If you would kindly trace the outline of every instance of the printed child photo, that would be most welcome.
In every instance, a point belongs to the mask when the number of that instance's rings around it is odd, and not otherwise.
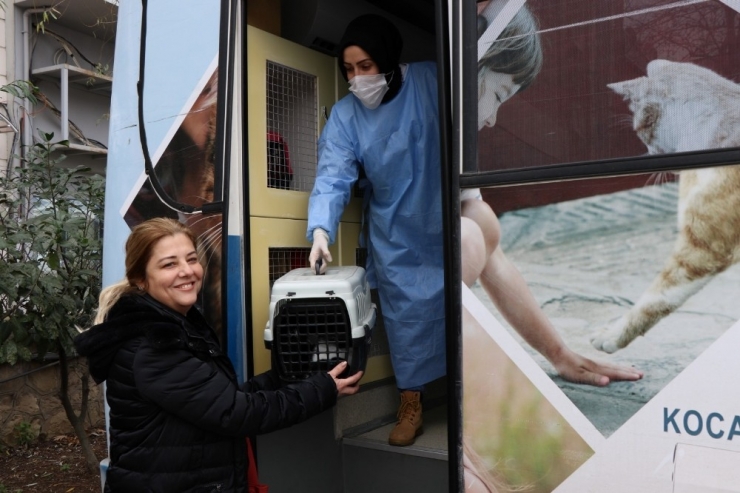
[[[656,172],[540,184],[462,190],[463,281],[605,438],[610,436],[740,318],[737,300],[740,275],[740,166],[703,166],[694,157],[695,168],[672,172]],[[740,148],[740,13],[731,2],[634,0],[618,2],[573,1],[565,5],[539,0],[496,0],[478,2],[478,173],[587,162],[598,170],[598,163],[639,158],[647,163],[662,156],[711,156],[711,151]],[[478,448],[472,452],[492,464],[500,459]],[[464,363],[477,349],[463,346]]]

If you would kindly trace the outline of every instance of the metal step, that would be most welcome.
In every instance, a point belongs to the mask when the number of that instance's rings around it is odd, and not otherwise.
[[[388,436],[395,424],[395,421],[354,436],[345,436],[342,441],[342,459],[344,471],[344,493],[395,492],[411,493],[416,492],[432,493],[448,491],[447,411],[446,405],[438,405],[432,408],[424,411],[424,431],[410,447],[397,447],[388,445]]]
[[[356,395],[341,399],[335,408],[296,426],[257,437],[255,441],[261,483],[269,485],[271,493],[319,493],[406,492],[448,492],[446,382],[441,379],[427,386],[424,403],[424,432],[410,447],[392,447],[387,444],[388,436],[395,423],[395,415],[399,402],[398,392],[394,382],[367,385]]]

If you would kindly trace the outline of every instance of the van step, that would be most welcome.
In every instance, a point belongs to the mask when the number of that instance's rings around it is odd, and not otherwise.
[[[406,447],[398,447],[387,445],[388,436],[395,423],[389,423],[374,429],[355,436],[345,436],[342,441],[342,452],[344,468],[344,493],[394,492],[405,493],[415,492],[442,493],[448,491],[447,413],[444,405],[424,411],[424,433],[418,437],[413,445]]]
[[[423,416],[424,421],[423,434],[418,437],[413,445],[406,447],[397,447],[388,445],[388,436],[395,425],[395,421],[357,435],[349,436],[345,435],[342,442],[345,447],[349,446],[373,449],[407,455],[413,455],[446,461],[448,456],[447,431],[447,411],[445,405],[439,405],[431,409],[424,411]]]
[[[447,417],[445,382],[441,380],[428,385],[424,401],[424,432],[410,447],[391,447],[387,442],[388,436],[395,423],[395,413],[399,403],[398,391],[393,382],[382,382],[364,386],[358,394],[340,400],[336,407],[295,426],[256,437],[255,441],[260,480],[270,486],[270,493],[363,493],[367,492],[442,493],[448,491]]]

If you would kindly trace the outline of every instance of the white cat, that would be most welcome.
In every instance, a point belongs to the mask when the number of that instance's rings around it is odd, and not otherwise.
[[[674,311],[718,274],[740,260],[740,166],[726,166],[679,172],[678,235],[673,252],[660,273],[630,311],[591,340],[596,349],[611,353],[627,346],[637,337],[643,335],[660,320]],[[740,85],[722,77],[710,70],[690,63],[680,63],[655,59],[647,65],[647,77],[608,84],[609,88],[623,96],[633,114],[633,129],[652,154],[673,153],[740,146]]]

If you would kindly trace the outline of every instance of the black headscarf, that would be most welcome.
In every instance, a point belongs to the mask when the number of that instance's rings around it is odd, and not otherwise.
[[[381,102],[388,102],[397,94],[400,89],[402,81],[401,71],[399,65],[403,42],[400,32],[392,22],[381,16],[373,14],[366,14],[356,18],[349,23],[339,44],[338,62],[340,70],[345,80],[347,80],[347,74],[344,66],[343,55],[345,49],[349,46],[357,46],[367,52],[379,68],[380,72],[386,74],[386,79],[389,84],[389,89]]]

